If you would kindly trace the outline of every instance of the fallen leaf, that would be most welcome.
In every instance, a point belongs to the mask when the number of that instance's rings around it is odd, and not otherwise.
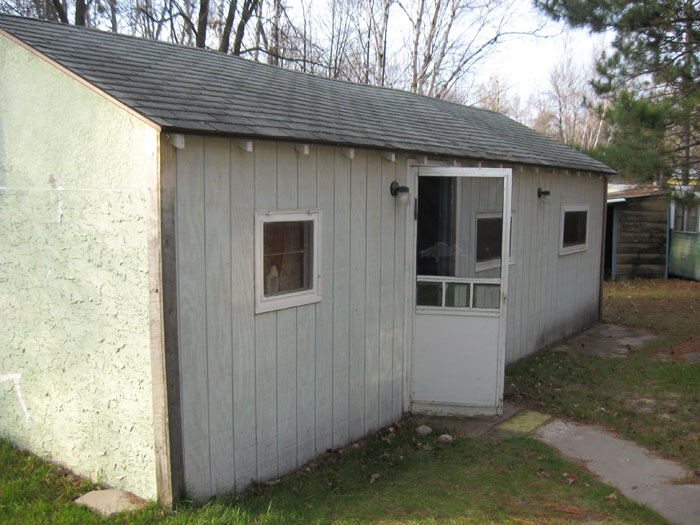
[[[604,499],[609,500],[615,501],[618,499],[616,493],[611,493],[611,494],[605,497]]]

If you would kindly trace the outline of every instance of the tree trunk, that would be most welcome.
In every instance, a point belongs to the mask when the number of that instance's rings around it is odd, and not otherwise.
[[[60,21],[65,24],[69,24],[68,18],[66,12],[63,5],[61,4],[60,0],[53,0],[53,5],[56,11],[56,13]]]
[[[246,27],[252,15],[258,8],[259,0],[245,0],[242,10],[241,15],[236,31],[233,50],[232,54],[238,56],[241,54],[241,49]]]
[[[207,27],[208,23],[209,5],[209,0],[200,0],[200,7],[198,19],[196,39],[195,42],[195,46],[199,48],[205,48],[206,46]]]
[[[85,0],[76,0],[75,11],[75,26],[86,26],[87,16],[87,5]]]
[[[219,46],[219,52],[227,53],[229,48],[230,42],[230,37],[234,19],[237,7],[237,0],[230,0],[229,6]]]

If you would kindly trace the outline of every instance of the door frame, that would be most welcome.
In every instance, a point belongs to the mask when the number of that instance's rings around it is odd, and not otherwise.
[[[418,189],[418,177],[420,172],[422,176],[433,176],[492,177],[504,178],[503,201],[503,230],[501,256],[501,320],[499,324],[499,342],[497,362],[496,406],[493,413],[501,415],[503,406],[505,355],[507,330],[508,282],[510,259],[509,252],[511,229],[512,191],[512,169],[500,167],[460,167],[442,162],[420,163],[413,159],[407,159],[407,184],[411,190],[411,196],[405,216],[405,245],[404,270],[405,274],[404,325],[404,389],[403,410],[406,414],[411,411],[413,388],[414,328],[416,308],[415,303],[416,269],[417,215],[416,204],[419,200]],[[483,414],[478,408],[474,413]],[[460,415],[467,415],[464,410]]]

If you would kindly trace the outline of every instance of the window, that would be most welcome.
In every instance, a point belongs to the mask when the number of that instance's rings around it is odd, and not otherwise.
[[[587,249],[588,210],[588,206],[566,205],[562,205],[561,233],[560,252],[561,255],[583,251]]]
[[[476,221],[476,264],[475,271],[479,272],[497,268],[500,268],[501,262],[502,216],[502,212],[477,212]],[[514,263],[512,247],[513,233],[513,219],[515,212],[511,212],[511,225],[509,243],[509,265]]]
[[[698,233],[698,214],[699,206],[691,206],[676,204],[675,209],[674,230],[678,232],[691,233]]]
[[[319,211],[271,212],[256,212],[256,259],[255,263],[256,313],[260,313],[318,302],[320,298],[318,278],[318,267]]]

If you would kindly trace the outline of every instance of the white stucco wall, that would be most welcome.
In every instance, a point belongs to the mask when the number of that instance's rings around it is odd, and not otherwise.
[[[146,183],[157,175],[158,131],[8,38],[0,34],[0,313],[0,435],[42,456],[68,466],[79,473],[150,499],[156,494],[149,327],[146,216]]]

